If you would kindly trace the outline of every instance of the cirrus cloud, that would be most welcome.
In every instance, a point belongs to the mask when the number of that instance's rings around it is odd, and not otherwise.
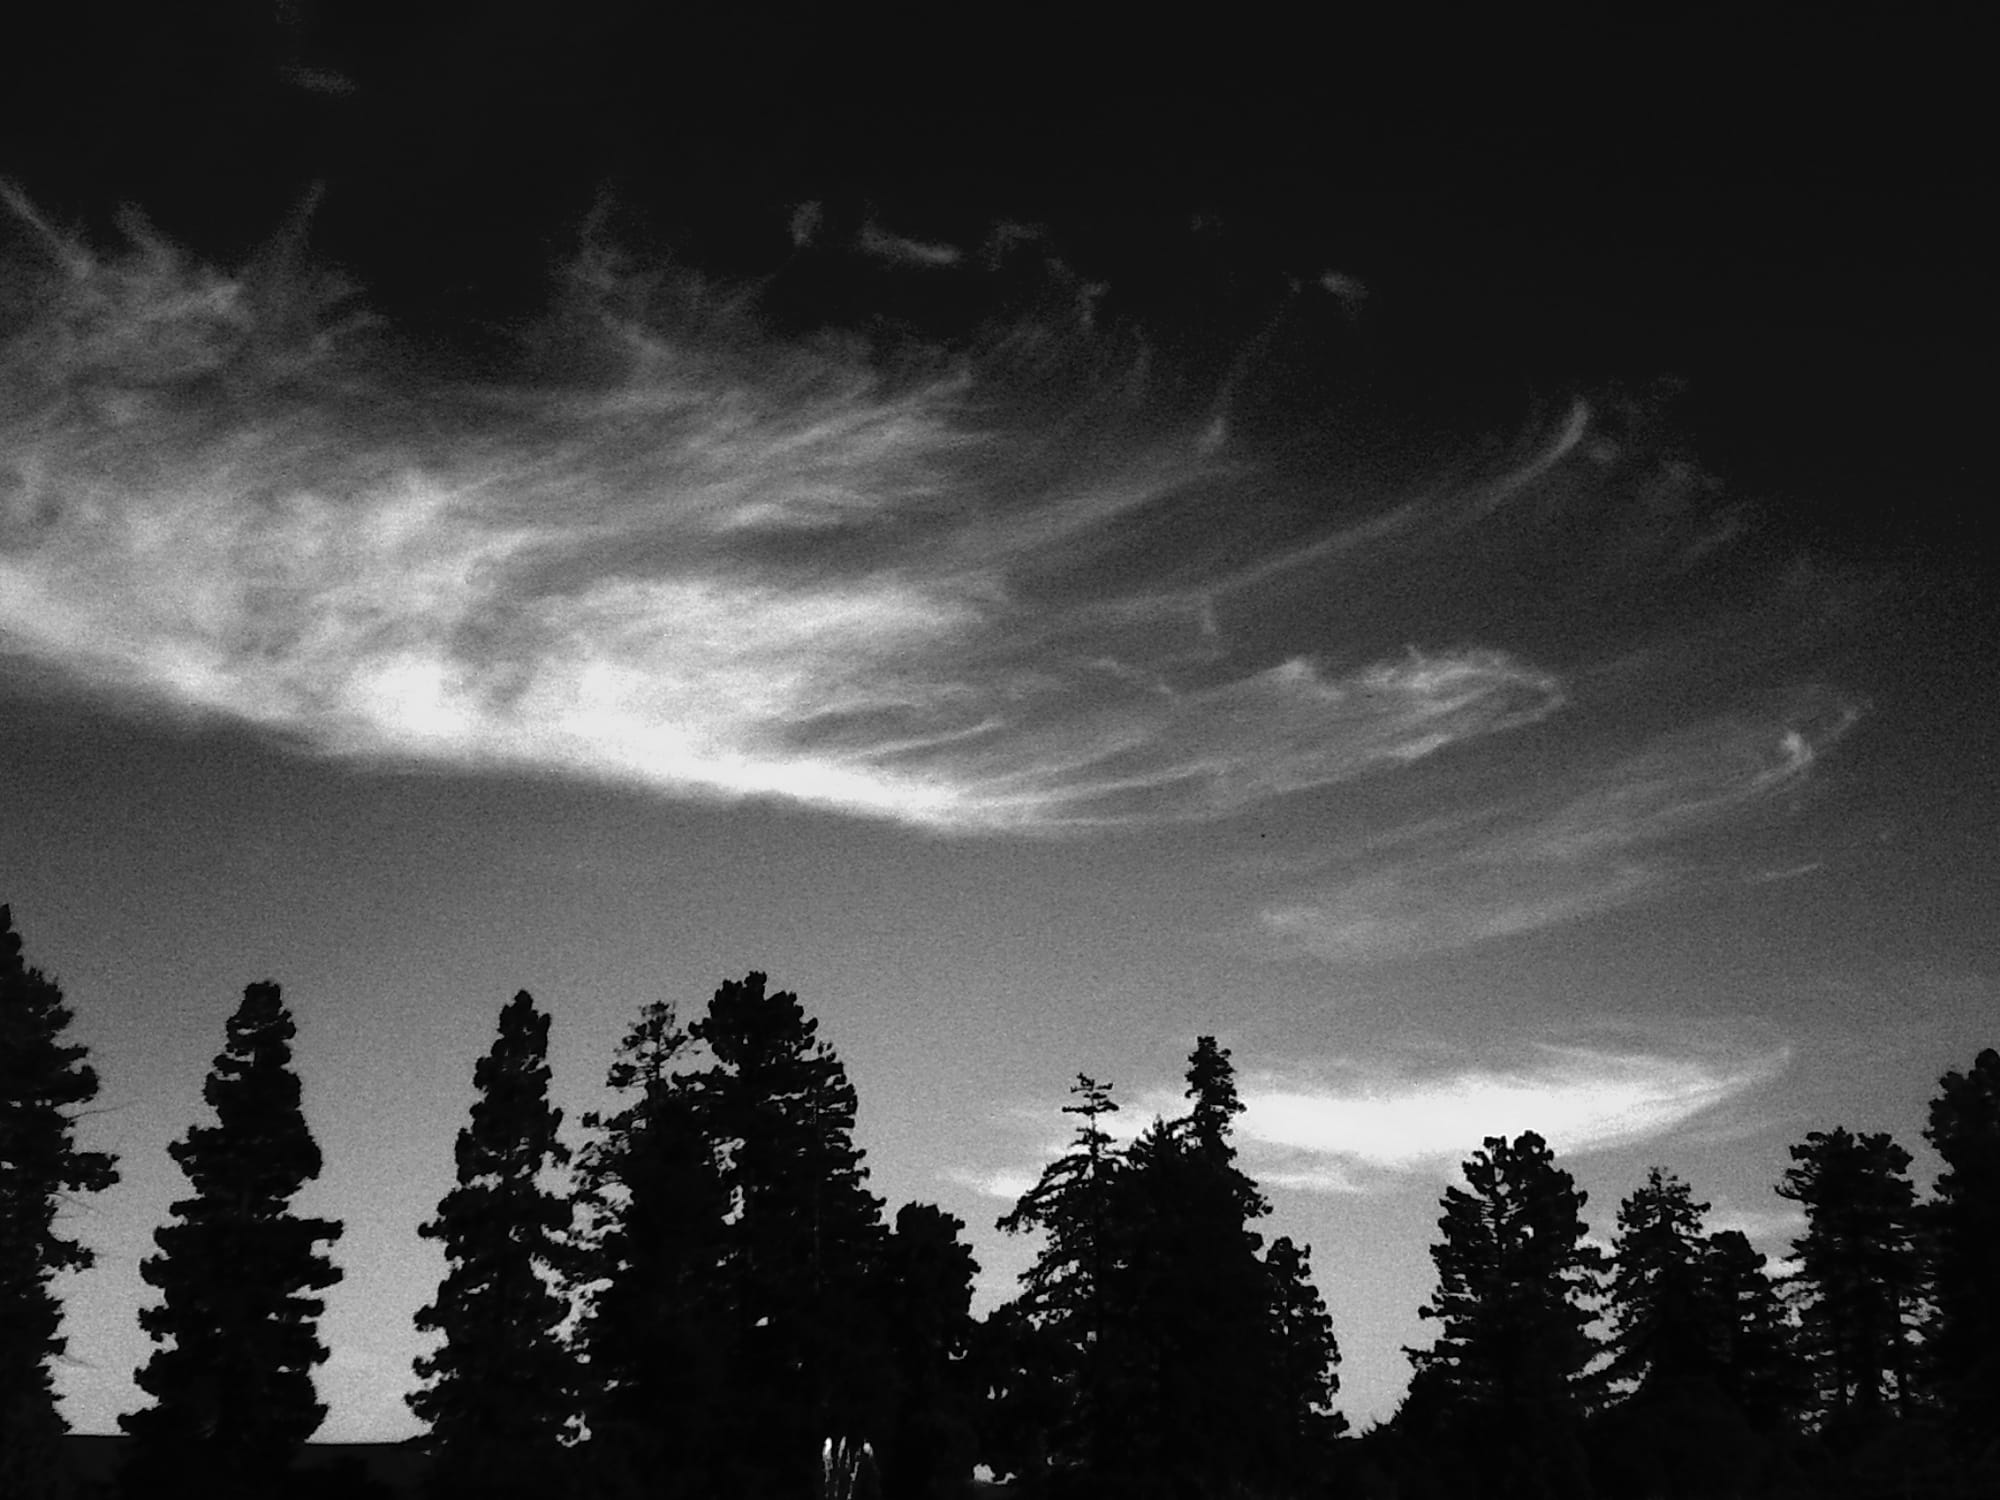
[[[1248,1071],[1237,1080],[1243,1111],[1235,1123],[1235,1137],[1247,1170],[1265,1187],[1332,1193],[1361,1192],[1462,1161],[1491,1137],[1536,1132],[1561,1153],[1582,1155],[1658,1139],[1775,1080],[1791,1062],[1789,1046],[1732,1044],[1629,1046],[1541,1043],[1520,1047],[1516,1063],[1417,1068],[1381,1059],[1316,1067]],[[1148,1088],[1100,1123],[1113,1139],[1129,1143],[1157,1120],[1184,1115],[1188,1105],[1179,1088]],[[1024,1163],[996,1170],[956,1169],[947,1178],[990,1196],[1013,1199],[1032,1186],[1040,1167]],[[1068,1149],[1069,1142],[1045,1139],[1060,1116],[1052,1110],[1022,1110],[1011,1115],[1011,1124],[1037,1132],[1039,1148],[1048,1158]]]
[[[102,259],[64,245],[0,350],[0,433],[8,456],[0,515],[0,645],[120,698],[258,725],[322,753],[374,760],[550,770],[704,799],[770,798],[948,831],[1060,829],[1207,818],[1409,764],[1548,716],[1565,701],[1557,676],[1505,648],[1457,640],[1382,652],[1338,637],[1303,643],[1260,639],[1248,580],[1325,564],[1365,571],[1370,549],[1484,503],[1576,445],[1576,413],[1546,447],[1462,490],[1385,508],[1332,497],[1310,509],[1259,502],[1256,469],[1204,419],[1163,419],[1135,359],[1113,380],[1080,309],[1021,379],[1021,341],[892,379],[845,345],[773,340],[738,310],[704,304],[697,286],[669,313],[623,305],[615,279],[581,279],[561,375],[484,384],[423,374],[378,333],[274,326],[268,295],[147,241],[133,257]],[[1023,397],[1080,361],[1074,397],[1052,426]],[[956,265],[925,248],[927,274]]]

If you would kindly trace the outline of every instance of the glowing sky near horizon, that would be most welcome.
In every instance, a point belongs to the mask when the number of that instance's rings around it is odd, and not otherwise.
[[[1837,1123],[1917,1138],[1930,1086],[1995,1039],[1989,621],[1954,560],[1843,550],[1719,461],[1651,367],[1458,397],[1449,343],[1418,376],[1382,374],[1409,315],[1350,266],[1316,263],[1237,324],[1106,313],[1107,280],[1074,265],[1062,228],[995,219],[973,238],[789,204],[796,262],[760,281],[584,238],[544,315],[511,330],[508,357],[455,363],[303,252],[232,272],[145,228],[90,244],[22,196],[9,233],[0,392],[0,884],[33,961],[62,982],[106,1085],[86,1141],[122,1153],[125,1181],[72,1213],[100,1268],[69,1280],[65,1411],[82,1431],[136,1405],[138,1260],[180,1184],[164,1146],[199,1117],[198,1086],[244,983],[276,978],[300,1019],[299,1064],[328,1171],[300,1207],[347,1220],[327,1322],[328,1439],[404,1436],[414,1312],[441,1268],[413,1231],[448,1184],[450,1145],[501,1002],[524,986],[554,1012],[555,1085],[575,1127],[631,1014],[661,994],[693,1014],[719,982],[757,968],[798,993],[852,1072],[875,1190],[966,1218],[992,1307],[1033,1249],[993,1229],[1073,1123],[1059,1109],[1078,1070],[1116,1082],[1121,1136],[1175,1104],[1197,1034],[1232,1047],[1246,1103],[1238,1144],[1277,1206],[1268,1231],[1307,1240],[1344,1349],[1345,1407],[1358,1424],[1392,1411],[1420,1325],[1438,1193],[1484,1135],[1539,1129],[1589,1190],[1595,1230],[1658,1160],[1776,1257],[1798,1224],[1772,1192],[1790,1142]],[[787,281],[826,263],[961,308],[964,336],[792,328],[771,311]]]

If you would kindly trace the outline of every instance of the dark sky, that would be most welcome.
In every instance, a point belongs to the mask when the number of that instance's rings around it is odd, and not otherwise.
[[[1808,1129],[1890,1129],[1913,1148],[1935,1078],[1994,1042],[1996,835],[1990,277],[1967,40],[1772,10],[1754,27],[1460,32],[1233,18],[1168,36],[950,23],[665,23],[612,7],[549,10],[297,6],[79,15],[6,101],[5,342],[0,397],[0,884],[34,960],[63,982],[106,1081],[90,1139],[124,1154],[126,1182],[76,1214],[101,1268],[71,1281],[67,1411],[88,1432],[135,1404],[137,1261],[179,1182],[167,1158],[243,984],[274,977],[301,1018],[299,1062],[328,1169],[309,1206],[347,1219],[322,1381],[332,1438],[405,1434],[410,1319],[441,1269],[413,1232],[448,1183],[451,1141],[500,1004],[523,985],[554,1010],[557,1087],[576,1118],[636,1008],[662,994],[689,1010],[751,967],[798,991],[852,1071],[878,1191],[941,1202],[971,1224],[992,1306],[1032,1251],[991,1228],[1064,1134],[1063,1089],[1078,1069],[1117,1082],[1130,1129],[1171,1101],[1195,1036],[1218,1032],[1243,1074],[1245,1158],[1274,1194],[1274,1231],[1308,1239],[1343,1342],[1349,1414],[1386,1416],[1417,1341],[1438,1193],[1482,1135],[1539,1128],[1580,1175],[1600,1234],[1650,1161],[1669,1164],[1776,1257],[1798,1226],[1770,1188]]]

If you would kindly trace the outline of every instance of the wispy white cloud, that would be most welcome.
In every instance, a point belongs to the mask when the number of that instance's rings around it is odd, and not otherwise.
[[[1367,1192],[1400,1181],[1407,1173],[1451,1167],[1479,1148],[1487,1138],[1535,1131],[1562,1153],[1580,1155],[1660,1138],[1779,1077],[1792,1056],[1786,1045],[1753,1045],[1724,1038],[1695,1043],[1609,1046],[1544,1043],[1521,1048],[1515,1065],[1411,1066],[1388,1060],[1350,1061],[1310,1069],[1246,1071],[1237,1079],[1243,1108],[1234,1132],[1247,1170],[1265,1187],[1335,1193]],[[1130,1143],[1156,1120],[1185,1114],[1187,1102],[1178,1086],[1159,1085],[1127,1097],[1101,1124],[1114,1141]],[[953,1171],[950,1180],[1014,1199],[1034,1181],[1038,1168],[996,1173]],[[1046,1134],[1051,1110],[1021,1112],[1017,1123]],[[1050,1157],[1069,1147],[1066,1141],[1041,1148]]]
[[[1611,1051],[1591,1047],[1542,1045],[1515,1068],[1472,1067],[1441,1073],[1360,1072],[1328,1082],[1306,1082],[1268,1075],[1246,1079],[1239,1130],[1246,1140],[1273,1152],[1393,1171],[1462,1158],[1487,1138],[1536,1131],[1560,1151],[1580,1153],[1652,1139],[1777,1074],[1788,1059],[1784,1050],[1740,1057],[1693,1052]]]
[[[1258,920],[1269,935],[1333,961],[1366,963],[1455,947],[1540,928],[1614,908],[1671,886],[1682,874],[1672,855],[1678,840],[1737,821],[1803,781],[1820,754],[1857,722],[1858,710],[1828,693],[1790,695],[1761,713],[1733,715],[1660,736],[1644,750],[1598,767],[1556,776],[1554,791],[1516,798],[1471,815],[1403,829],[1386,849],[1378,843],[1329,857],[1318,881],[1263,908]],[[1785,873],[1809,874],[1809,864]]]
[[[965,1168],[948,1168],[941,1174],[945,1180],[970,1189],[984,1196],[1011,1203],[1016,1202],[1033,1188],[1039,1177],[1039,1172],[1014,1169],[980,1170]]]
[[[1789,1247],[1790,1240],[1803,1232],[1807,1224],[1803,1211],[1798,1209],[1743,1209],[1717,1208],[1706,1217],[1706,1228],[1711,1234],[1734,1229],[1767,1251]]]
[[[1460,641],[1382,652],[1333,640],[1277,645],[1254,629],[1217,627],[1216,600],[1227,593],[1235,620],[1256,612],[1247,579],[1342,559],[1492,497],[1575,447],[1575,414],[1556,441],[1481,483],[1399,509],[1324,502],[1310,522],[1257,512],[1255,474],[1197,418],[1176,426],[1148,411],[1140,359],[1110,379],[1079,322],[1035,368],[1077,388],[1064,411],[1035,413],[1016,338],[990,366],[966,357],[893,382],[835,345],[775,345],[739,313],[686,293],[675,313],[634,313],[612,280],[583,278],[571,341],[588,351],[563,379],[477,387],[419,376],[367,329],[345,340],[271,316],[268,291],[191,267],[155,243],[125,261],[65,249],[0,355],[0,430],[7,461],[0,529],[0,641],[110,693],[262,725],[323,753],[473,766],[523,766],[635,783],[680,797],[780,799],[947,830],[1050,829],[1208,817],[1401,766],[1548,716],[1565,701],[1558,677],[1509,650]],[[877,232],[864,248],[954,274],[955,253]]]

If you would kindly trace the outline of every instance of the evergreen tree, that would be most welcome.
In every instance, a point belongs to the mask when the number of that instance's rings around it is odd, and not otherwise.
[[[312,1386],[311,1368],[327,1358],[315,1327],[324,1302],[308,1294],[336,1284],[341,1274],[316,1247],[340,1235],[338,1221],[294,1217],[288,1201],[321,1170],[321,1156],[300,1109],[300,1082],[290,1063],[295,1026],[274,983],[247,986],[203,1090],[217,1123],[193,1128],[168,1151],[194,1187],[194,1196],[171,1204],[172,1221],[154,1232],[159,1253],[140,1262],[141,1277],[162,1294],[160,1303],[141,1309],[139,1323],[158,1346],[135,1380],[155,1404],[119,1418],[135,1443],[126,1476],[128,1492],[148,1497],[187,1494],[260,1500],[283,1491],[285,1470],[326,1414]]]
[[[1121,1481],[1142,1492],[1168,1483],[1211,1494],[1239,1482],[1287,1483],[1310,1461],[1302,1444],[1317,1428],[1305,1413],[1325,1399],[1330,1372],[1323,1357],[1337,1358],[1316,1292],[1298,1280],[1304,1259],[1293,1246],[1276,1263],[1260,1258],[1262,1237],[1250,1224],[1269,1213],[1269,1203],[1236,1162],[1231,1133],[1240,1105],[1228,1052],[1203,1036],[1191,1056],[1186,1077],[1190,1114],[1149,1127],[1127,1152],[1112,1191],[1111,1319],[1103,1347],[1107,1396],[1120,1410],[1112,1427],[1127,1447],[1108,1457]],[[1309,1372],[1303,1368],[1317,1346],[1323,1361]],[[1288,1348],[1287,1331],[1300,1332],[1305,1342]]]
[[[1047,1495],[1051,1471],[1051,1442],[1069,1410],[1074,1390],[1075,1361],[1058,1334],[1032,1320],[1018,1299],[1000,1306],[976,1325],[971,1343],[970,1373],[979,1398],[977,1427],[977,1459],[1003,1478],[1010,1477],[1031,1500]]]
[[[500,1013],[497,1039],[475,1068],[471,1123],[456,1136],[456,1183],[418,1234],[443,1244],[449,1266],[435,1300],[415,1316],[418,1330],[443,1334],[442,1346],[414,1362],[424,1384],[405,1400],[429,1428],[426,1446],[434,1456],[429,1490],[444,1497],[546,1496],[556,1491],[575,1388],[574,1370],[560,1334],[569,1306],[547,1278],[563,1265],[571,1213],[567,1202],[542,1184],[545,1171],[568,1164],[569,1152],[557,1139],[562,1112],[549,1103],[547,1049],[550,1019],[523,990]]]
[[[589,1465],[599,1492],[608,1496],[687,1497],[726,1493],[731,1456],[718,1436],[731,1399],[731,1321],[722,1271],[729,1192],[682,1067],[692,1040],[668,1003],[648,1005],[623,1041],[606,1082],[628,1102],[611,1116],[585,1115],[592,1137],[579,1162],[579,1195],[589,1224],[575,1269],[585,1305],[574,1342],[582,1356]]]
[[[961,1238],[964,1222],[931,1204],[906,1204],[898,1211],[883,1265],[882,1313],[897,1376],[897,1416],[884,1457],[883,1489],[886,1500],[942,1500],[962,1494],[974,1462],[973,1393],[968,1364],[975,1324],[970,1311],[977,1262]]]
[[[1724,1395],[1741,1411],[1754,1431],[1769,1435],[1795,1423],[1808,1397],[1792,1332],[1776,1283],[1767,1272],[1767,1256],[1756,1250],[1740,1230],[1720,1230],[1704,1244],[1704,1277],[1727,1337],[1717,1376]]]
[[[1795,1165],[1786,1171],[1777,1193],[1804,1206],[1808,1229],[1792,1245],[1800,1261],[1799,1282],[1804,1291],[1803,1334],[1821,1415],[1836,1425],[1870,1422],[1884,1414],[1891,1399],[1907,1406],[1915,1359],[1911,1338],[1923,1271],[1915,1239],[1914,1192],[1907,1174],[1911,1157],[1885,1134],[1855,1135],[1842,1128],[1813,1133],[1789,1151]]]
[[[1409,1352],[1424,1399],[1449,1436],[1472,1451],[1493,1492],[1510,1496],[1562,1496],[1582,1493],[1585,1482],[1577,1429],[1592,1401],[1591,1365],[1598,1349],[1589,1329],[1603,1271],[1603,1253],[1585,1243],[1584,1194],[1559,1167],[1541,1136],[1528,1131],[1513,1141],[1492,1137],[1463,1166],[1467,1189],[1448,1188],[1443,1196],[1442,1240],[1430,1250],[1440,1278],[1437,1291],[1419,1315],[1442,1323],[1441,1336],[1430,1350]]]
[[[2000,1051],[1981,1050],[1969,1072],[1946,1072],[1930,1105],[1925,1136],[1945,1163],[1925,1216],[1934,1248],[1933,1289],[1937,1313],[1932,1372],[1948,1418],[1965,1446],[1985,1445],[1994,1463],[1993,1427],[2000,1414],[2000,1275],[1994,1268],[2000,1265]]]
[[[1045,1238],[1011,1306],[1045,1341],[1054,1378],[1064,1393],[1063,1416],[1055,1428],[1031,1443],[1051,1471],[1078,1470],[1084,1476],[1101,1475],[1117,1440],[1106,1377],[1109,1363],[1104,1347],[1111,1325],[1111,1276],[1118,1248],[1113,1244],[1114,1196],[1125,1163],[1099,1121],[1118,1110],[1109,1085],[1080,1073],[1070,1091],[1076,1101],[1062,1108],[1082,1120],[1068,1152],[1045,1167],[1037,1182],[995,1226],[1007,1234],[1040,1230]]]
[[[1312,1279],[1309,1247],[1299,1246],[1283,1235],[1273,1242],[1265,1256],[1279,1377],[1272,1415],[1278,1423],[1273,1438],[1280,1474],[1296,1483],[1323,1469],[1334,1441],[1347,1431],[1348,1423],[1331,1405],[1340,1387],[1337,1371],[1341,1356],[1329,1312]]]
[[[1227,1050],[1203,1036],[1188,1060],[1186,1116],[1154,1122],[1121,1154],[1099,1122],[1115,1109],[1106,1086],[1080,1074],[1067,1112],[1083,1117],[1075,1142],[999,1225],[1005,1230],[1041,1229],[1046,1239],[1009,1314],[1048,1341],[1050,1373],[1064,1395],[1062,1422],[1045,1435],[1050,1457],[1069,1488],[1094,1494],[1221,1493],[1248,1484],[1277,1489],[1299,1484],[1316,1468],[1341,1424],[1329,1409],[1339,1354],[1323,1302],[1311,1284],[1307,1254],[1286,1239],[1266,1254],[1253,1221],[1269,1213],[1268,1201],[1237,1164],[1232,1129],[1242,1108]],[[1049,1406],[1044,1382],[1026,1379],[1008,1388],[1009,1417]]]
[[[59,1443],[66,1426],[55,1403],[50,1366],[67,1347],[52,1281],[62,1272],[88,1269],[94,1252],[57,1232],[56,1217],[66,1194],[103,1191],[118,1179],[112,1155],[76,1149],[74,1110],[96,1098],[99,1085],[85,1047],[62,1040],[72,1017],[58,986],[26,963],[9,907],[0,904],[0,1494],[25,1500],[51,1493],[59,1465]]]
[[[1658,1166],[1649,1169],[1645,1184],[1620,1203],[1614,1247],[1611,1305],[1614,1355],[1606,1376],[1635,1383],[1639,1399],[1686,1392],[1689,1386],[1715,1384],[1729,1339],[1721,1305],[1710,1285],[1708,1247],[1701,1222],[1710,1205],[1694,1201],[1688,1184]]]
[[[810,1483],[827,1439],[845,1439],[853,1449],[876,1439],[891,1425],[892,1383],[885,1339],[872,1305],[885,1239],[881,1200],[867,1190],[864,1154],[852,1140],[857,1101],[842,1064],[790,992],[767,993],[765,975],[752,972],[743,981],[723,983],[690,1033],[707,1046],[715,1062],[691,1080],[701,1120],[720,1150],[734,1215],[726,1237],[725,1268],[739,1359],[734,1429],[742,1435],[741,1451],[758,1465],[755,1481],[760,1493],[790,1493]]]

